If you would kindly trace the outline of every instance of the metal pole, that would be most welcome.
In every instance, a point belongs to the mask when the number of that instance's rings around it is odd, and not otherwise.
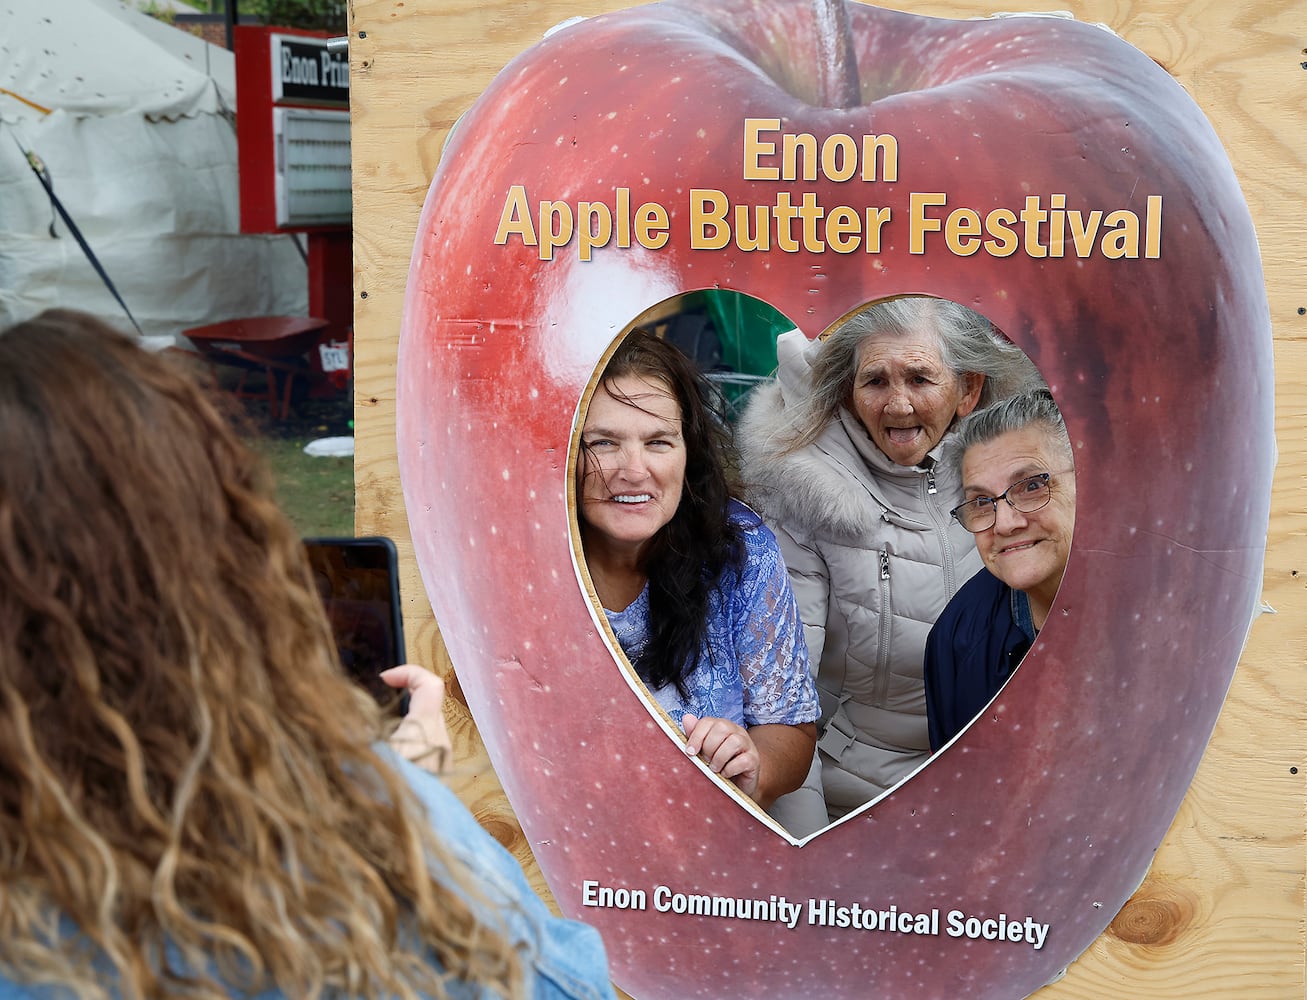
[[[234,51],[234,28],[238,19],[238,0],[225,0],[224,9],[224,16],[226,35],[226,43],[229,51]]]

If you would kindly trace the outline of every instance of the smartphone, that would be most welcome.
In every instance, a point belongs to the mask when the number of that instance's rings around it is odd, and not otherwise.
[[[318,537],[303,539],[317,587],[334,633],[342,664],[347,674],[372,694],[379,704],[403,714],[407,709],[407,696],[383,683],[379,672],[406,662],[396,547],[391,539],[380,536],[352,538]]]

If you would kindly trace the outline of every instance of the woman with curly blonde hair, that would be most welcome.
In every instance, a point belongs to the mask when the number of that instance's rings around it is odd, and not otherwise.
[[[263,470],[195,379],[171,358],[149,354],[90,316],[58,310],[0,333],[0,995],[104,997],[350,996],[373,997],[611,997],[599,938],[589,927],[550,916],[513,861],[443,786],[384,746],[380,714],[345,677],[297,535],[271,499]]]

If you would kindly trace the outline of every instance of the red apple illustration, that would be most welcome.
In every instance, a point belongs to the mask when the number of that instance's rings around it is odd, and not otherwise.
[[[669,0],[588,20],[555,33],[507,66],[452,133],[421,216],[410,273],[399,362],[399,447],[403,488],[421,570],[451,658],[492,760],[560,907],[603,931],[616,982],[635,997],[1023,997],[1053,978],[1094,940],[1139,883],[1178,808],[1213,728],[1259,597],[1273,455],[1270,322],[1255,233],[1231,167],[1203,113],[1160,66],[1106,30],[1065,19],[1035,16],[954,22],[827,0]],[[626,682],[579,581],[567,493],[574,422],[586,387],[612,340],[643,311],[679,291],[727,287],[770,302],[814,338],[851,309],[889,294],[936,294],[980,309],[1036,361],[1063,408],[1076,450],[1079,504],[1074,551],[1050,621],[1014,681],[955,744],[884,799],[800,845],[775,832],[683,755]],[[811,140],[812,156],[784,157]]]

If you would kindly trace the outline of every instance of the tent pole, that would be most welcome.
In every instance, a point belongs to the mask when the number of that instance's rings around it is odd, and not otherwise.
[[[226,35],[226,43],[229,51],[234,51],[234,27],[237,22],[239,16],[237,8],[238,6],[238,0],[225,0],[224,7],[224,16]]]

